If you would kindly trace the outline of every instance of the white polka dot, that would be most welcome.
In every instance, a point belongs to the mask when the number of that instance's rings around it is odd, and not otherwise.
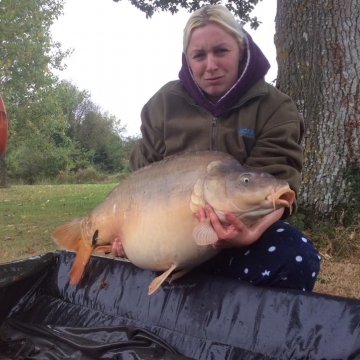
[[[283,232],[285,230],[283,228],[279,228],[278,230],[277,228],[277,232]]]
[[[287,277],[283,277],[282,279],[281,277],[281,280],[286,281],[287,279]]]
[[[275,246],[271,246],[268,250],[270,252],[271,252],[275,251],[276,247]]]
[[[306,291],[306,289],[304,288],[301,290]]]
[[[319,260],[323,259],[321,257],[321,256],[318,255]]]
[[[250,250],[247,250],[244,255],[247,256],[250,252]]]
[[[248,268],[245,268],[244,271],[245,274],[248,274],[249,271]]]
[[[302,262],[303,258],[300,256],[296,256],[296,261],[298,262]]]
[[[304,237],[302,237],[301,240],[306,243],[307,243],[308,240]]]
[[[315,277],[316,275],[316,273],[314,271],[312,274],[312,277]]]

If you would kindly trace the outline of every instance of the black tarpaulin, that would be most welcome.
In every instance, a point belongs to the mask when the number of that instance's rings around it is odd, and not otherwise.
[[[71,252],[61,251],[13,263],[0,265],[0,352],[3,359],[18,355],[17,359],[190,359],[208,360],[271,359],[355,359],[360,353],[360,300],[289,290],[266,288],[258,288],[236,280],[210,276],[193,272],[178,280],[173,284],[165,283],[151,296],[147,295],[149,283],[158,274],[140,269],[125,261],[103,257],[92,256],[78,285],[69,285],[68,272],[75,255]]]

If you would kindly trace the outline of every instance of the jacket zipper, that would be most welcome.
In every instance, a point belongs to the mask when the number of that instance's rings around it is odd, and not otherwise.
[[[211,143],[211,150],[216,150],[215,147],[215,129],[217,124],[218,118],[219,117],[213,117],[212,122],[212,126]]]

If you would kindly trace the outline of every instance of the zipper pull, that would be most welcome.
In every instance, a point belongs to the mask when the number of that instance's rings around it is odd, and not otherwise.
[[[217,124],[218,119],[217,117],[213,117],[212,122],[211,140],[211,150],[216,150],[216,146],[215,131],[216,130],[215,128]]]

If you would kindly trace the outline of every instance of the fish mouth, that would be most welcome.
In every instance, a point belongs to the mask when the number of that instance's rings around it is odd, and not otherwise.
[[[268,201],[273,204],[274,210],[277,208],[282,207],[288,207],[290,208],[293,203],[295,199],[295,192],[289,188],[288,187],[279,190],[272,194],[267,197]]]

